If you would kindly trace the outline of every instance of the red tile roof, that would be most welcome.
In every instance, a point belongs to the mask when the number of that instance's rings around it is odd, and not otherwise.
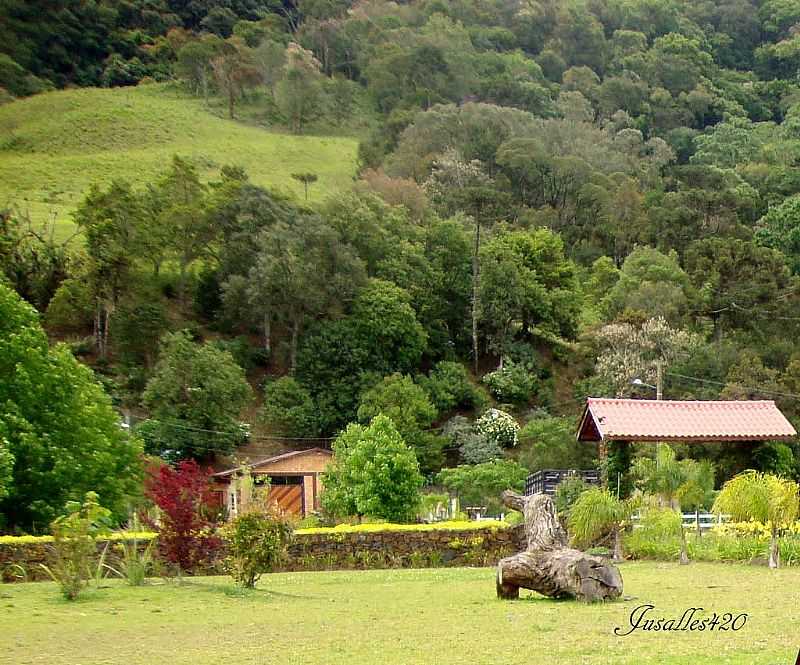
[[[771,400],[757,401],[680,401],[588,398],[581,420],[577,438],[582,441],[618,440],[637,441],[742,441],[791,439],[797,434],[794,428]]]

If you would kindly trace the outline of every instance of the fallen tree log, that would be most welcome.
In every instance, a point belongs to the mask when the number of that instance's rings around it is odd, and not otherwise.
[[[568,547],[568,537],[557,517],[552,499],[543,493],[525,497],[511,491],[507,491],[502,494],[504,505],[523,512],[525,519],[524,527],[527,539],[527,550],[499,561],[497,573],[497,594],[499,598],[512,599],[519,598],[519,588],[527,588],[553,598],[571,597],[588,602],[614,599],[621,596],[623,588],[622,577],[617,567],[605,560]]]

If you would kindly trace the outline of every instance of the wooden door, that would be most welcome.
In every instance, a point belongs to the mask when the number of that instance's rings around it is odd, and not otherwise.
[[[302,517],[304,516],[304,486],[301,484],[293,484],[291,485],[271,485],[269,492],[269,499],[276,504],[278,508],[288,513]]]

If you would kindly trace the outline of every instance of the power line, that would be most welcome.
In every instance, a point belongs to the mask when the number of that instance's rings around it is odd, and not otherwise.
[[[800,394],[790,393],[758,387],[749,387],[734,383],[729,383],[695,377],[672,372],[666,372],[667,375],[691,381],[722,386],[729,386],[741,389],[750,392],[769,394],[794,399],[800,400]]]

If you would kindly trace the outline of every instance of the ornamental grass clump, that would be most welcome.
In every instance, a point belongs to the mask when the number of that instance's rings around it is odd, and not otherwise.
[[[291,525],[282,515],[272,511],[266,512],[253,511],[243,513],[229,522],[221,531],[226,546],[227,554],[225,565],[227,571],[238,585],[245,588],[254,588],[263,573],[269,572],[285,559],[288,545],[292,535]]]
[[[130,586],[144,586],[147,576],[152,566],[154,550],[157,540],[152,537],[143,548],[139,536],[141,529],[138,517],[134,516],[130,526],[129,530],[120,534],[124,539],[119,542],[117,546],[120,553],[119,559],[115,567],[107,566],[111,570],[126,581]]]
[[[110,524],[111,512],[99,505],[98,496],[95,492],[87,492],[83,504],[72,501],[66,504],[66,514],[53,521],[51,528],[53,539],[50,566],[41,564],[46,573],[58,584],[63,595],[69,601],[75,600],[89,580],[93,579],[97,582],[103,578],[105,550],[96,564],[94,560],[97,552],[96,538],[110,533]]]
[[[627,523],[638,506],[638,499],[620,499],[605,489],[593,488],[582,493],[572,506],[569,514],[568,523],[570,533],[575,544],[579,546],[588,546],[594,543],[603,536],[610,533],[613,537],[614,547],[613,561],[618,562],[623,561],[622,539],[621,535]]]

